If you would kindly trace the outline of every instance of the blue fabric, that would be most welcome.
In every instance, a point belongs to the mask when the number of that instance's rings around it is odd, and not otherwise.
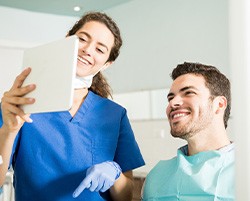
[[[143,201],[217,201],[231,201],[235,200],[234,192],[235,188],[234,161],[234,144],[231,144],[221,150],[213,151],[201,152],[192,156],[185,155],[188,146],[179,149],[176,157],[170,160],[160,161],[149,173],[146,178],[143,195]]]
[[[13,156],[11,161],[14,171],[14,181],[16,201],[32,200],[41,201],[63,201],[78,200],[95,201],[104,200],[98,192],[91,192],[85,189],[77,199],[73,198],[72,194],[77,187],[84,178],[86,174],[86,170],[91,166],[108,160],[117,162],[120,166],[123,172],[137,168],[145,164],[134,137],[125,109],[108,99],[102,98],[90,91],[73,119],[68,111],[48,113],[32,114],[33,124],[25,123],[19,133],[13,148]]]

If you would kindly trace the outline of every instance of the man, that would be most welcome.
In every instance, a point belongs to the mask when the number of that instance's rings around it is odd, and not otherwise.
[[[234,145],[229,139],[226,132],[227,124],[230,115],[231,101],[230,82],[216,67],[195,63],[186,63],[179,65],[172,71],[172,76],[173,82],[168,95],[168,105],[166,111],[171,129],[171,133],[173,137],[181,138],[187,141],[187,145],[178,149],[177,156],[172,159],[159,162],[149,173],[144,184],[143,201],[178,201],[230,201],[234,200]]]

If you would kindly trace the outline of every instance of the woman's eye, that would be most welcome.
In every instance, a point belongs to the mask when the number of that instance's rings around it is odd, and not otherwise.
[[[97,51],[103,54],[104,52],[102,49],[98,48],[97,47]]]
[[[85,42],[87,40],[85,38],[79,37],[79,39],[81,42]]]

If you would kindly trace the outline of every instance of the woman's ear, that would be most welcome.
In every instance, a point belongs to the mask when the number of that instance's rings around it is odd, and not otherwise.
[[[113,62],[112,61],[108,61],[108,63],[107,61],[101,69],[101,71],[103,71],[109,67],[109,66],[113,64]]]
[[[215,98],[216,110],[216,114],[220,114],[218,113],[223,112],[224,115],[224,112],[227,106],[227,99],[223,96],[219,96]]]

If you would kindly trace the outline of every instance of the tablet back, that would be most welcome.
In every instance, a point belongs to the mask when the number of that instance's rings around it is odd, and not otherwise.
[[[71,36],[60,40],[26,50],[24,51],[23,60],[23,68],[31,67],[31,72],[22,85],[25,86],[28,84],[36,84],[36,89],[30,93],[25,96],[28,97],[32,97],[36,99],[35,104],[21,106],[25,113],[38,113],[42,112],[65,111],[70,109],[72,105],[73,99],[73,81],[75,77],[76,73],[77,58],[78,50],[78,38],[75,36]]]

